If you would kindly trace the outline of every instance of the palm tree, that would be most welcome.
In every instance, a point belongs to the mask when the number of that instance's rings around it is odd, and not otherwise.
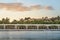
[[[23,24],[24,23],[24,19],[22,17],[18,22],[19,24]]]
[[[2,24],[2,21],[0,19],[0,24]]]
[[[26,20],[32,19],[29,17],[25,17],[25,21]]]
[[[2,18],[2,24],[5,24],[5,18]]]
[[[9,18],[6,17],[5,22],[7,24],[9,24],[10,23]]]
[[[60,16],[57,16],[57,20],[59,21],[60,20]]]
[[[19,22],[16,20],[14,20],[10,23],[13,24],[17,24]]]
[[[1,20],[2,24],[9,24],[10,23],[9,18],[6,17],[6,19],[4,18],[2,18],[2,22]]]

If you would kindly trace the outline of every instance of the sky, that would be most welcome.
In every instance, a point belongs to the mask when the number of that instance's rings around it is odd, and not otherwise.
[[[20,11],[15,11],[2,9],[0,7],[0,19],[3,18],[8,17],[12,19],[16,19],[28,17],[36,18],[45,17],[46,16],[51,17],[60,16],[60,0],[0,0],[0,3],[22,3],[23,6],[22,9],[20,9]],[[35,5],[40,5],[43,7],[40,11],[39,8],[35,7],[36,8],[33,7],[32,9],[31,6],[35,6],[33,5],[37,6]],[[45,10],[46,6],[50,6],[55,10],[50,10],[48,7],[48,10]],[[26,11],[25,7],[29,7],[31,9],[27,9],[31,11]],[[17,9],[15,8],[14,10],[19,10]],[[22,10],[23,8],[23,11],[21,11]],[[39,7],[41,6],[38,6]],[[34,10],[33,11],[33,9],[34,9]],[[37,9],[39,10],[36,10]]]
[[[44,5],[42,6],[47,5],[52,6],[57,9],[60,9],[60,5],[58,4],[60,4],[60,0],[0,0],[0,3],[14,3],[15,2],[24,3],[24,5],[28,5],[37,4]]]

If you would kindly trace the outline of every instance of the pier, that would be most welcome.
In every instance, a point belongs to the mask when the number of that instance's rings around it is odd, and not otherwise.
[[[54,31],[59,30],[60,30],[60,24],[0,24],[0,31],[39,31],[44,30],[42,31],[49,30],[56,30]]]
[[[46,39],[50,38],[48,39],[57,39],[55,38],[60,39],[60,24],[0,24],[0,38],[7,38],[11,39],[16,38],[26,38],[24,39],[29,38],[35,38]]]

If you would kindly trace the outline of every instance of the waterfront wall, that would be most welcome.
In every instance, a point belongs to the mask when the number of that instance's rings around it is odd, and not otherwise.
[[[5,30],[12,29],[16,29],[14,30],[19,29],[25,29],[23,30],[28,29],[60,29],[60,24],[0,24],[0,30],[3,29],[7,29]]]

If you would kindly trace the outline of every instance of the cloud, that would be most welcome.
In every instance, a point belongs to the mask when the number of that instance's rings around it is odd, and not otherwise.
[[[40,10],[41,8],[41,6],[39,5],[34,5],[29,7],[31,8],[29,9],[34,10]]]
[[[18,11],[26,11],[37,10],[44,9],[48,10],[52,10],[54,8],[50,6],[46,6],[44,7],[40,5],[34,5],[29,7],[25,6],[24,7],[22,3],[0,3],[0,9],[12,10],[15,11],[13,10]]]
[[[55,9],[51,6],[45,6],[44,8],[47,10],[52,10]]]
[[[19,3],[0,3],[0,9],[3,8],[8,9],[6,10],[11,10],[22,11],[27,11],[28,9],[29,8],[21,5],[23,4]]]

